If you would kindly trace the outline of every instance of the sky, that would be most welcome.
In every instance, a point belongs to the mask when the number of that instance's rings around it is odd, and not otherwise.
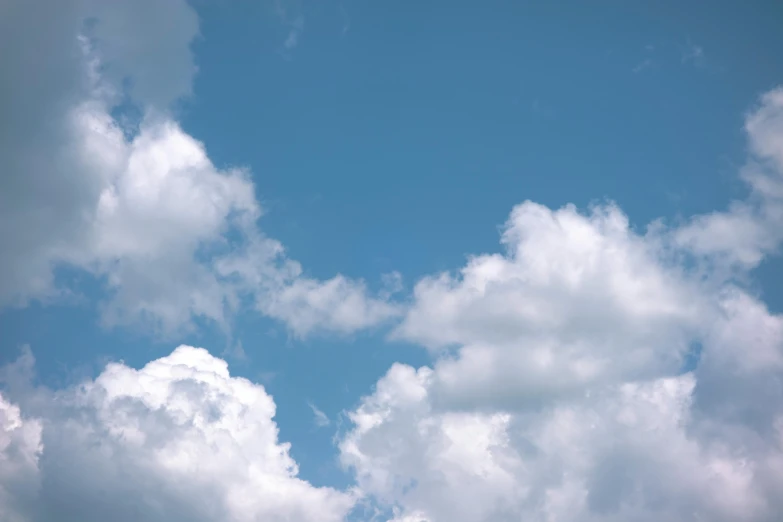
[[[0,1],[0,522],[96,521],[237,522],[731,521],[773,522],[783,509],[783,63],[783,8],[775,2],[618,2],[464,1],[409,4],[347,0],[184,1]]]

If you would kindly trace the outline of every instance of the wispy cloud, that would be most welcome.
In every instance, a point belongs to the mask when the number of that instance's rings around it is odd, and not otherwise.
[[[349,31],[351,24],[351,20],[345,7],[341,2],[339,8],[343,21],[342,31],[341,33],[343,37]]]
[[[689,41],[681,55],[681,62],[684,64],[692,64],[696,66],[700,66],[704,65],[705,57],[703,47],[692,43]]]
[[[304,28],[304,16],[302,12],[302,7],[299,2],[291,0],[275,0],[275,12],[283,27],[287,29],[285,38],[282,44],[282,48],[279,52],[286,58],[292,57],[288,54],[292,51],[299,45]]]
[[[223,350],[223,356],[228,357],[236,361],[243,362],[247,362],[249,358],[248,357],[241,340],[237,340],[236,343],[229,343],[227,347]]]
[[[651,44],[646,44],[644,50],[647,55],[647,57],[642,60],[633,67],[632,70],[633,73],[639,73],[646,69],[652,67],[654,63],[651,55],[655,50],[655,46]]]
[[[646,59],[642,61],[632,68],[632,72],[637,73],[641,72],[646,69],[650,68],[653,64],[653,61],[649,58]]]
[[[298,44],[304,27],[304,19],[300,16],[295,19],[289,23],[289,31],[286,39],[284,43],[284,48],[287,50],[291,50],[295,48]]]
[[[314,415],[314,422],[316,426],[320,428],[328,426],[332,423],[331,422],[327,415],[311,402],[308,402],[308,405],[312,411]]]

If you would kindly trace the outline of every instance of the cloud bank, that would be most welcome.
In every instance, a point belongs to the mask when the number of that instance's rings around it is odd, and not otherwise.
[[[177,104],[191,95],[196,66],[189,46],[198,33],[198,16],[185,1],[6,3],[0,7],[0,183],[0,305],[8,306],[59,299],[73,290],[62,271],[89,274],[103,285],[102,320],[106,325],[135,324],[171,336],[205,319],[228,328],[235,312],[246,305],[285,323],[294,336],[330,331],[345,334],[398,318],[391,337],[420,344],[432,354],[432,365],[418,369],[396,363],[348,415],[349,427],[339,438],[340,461],[355,476],[355,491],[317,487],[299,478],[287,445],[278,441],[274,402],[261,386],[229,375],[226,363],[201,349],[184,346],[138,370],[113,362],[96,378],[62,390],[24,387],[8,378],[0,400],[0,518],[14,522],[62,520],[343,521],[360,500],[397,522],[552,521],[775,521],[783,506],[783,317],[771,312],[744,284],[755,267],[778,250],[783,239],[783,89],[767,92],[745,118],[749,157],[740,174],[750,193],[726,209],[675,224],[660,221],[638,231],[615,204],[598,205],[584,213],[571,205],[555,210],[527,201],[513,208],[502,234],[503,253],[475,255],[458,271],[420,278],[405,306],[385,294],[371,295],[364,283],[339,274],[325,282],[311,277],[258,227],[263,212],[247,169],[214,166],[204,145],[184,131],[175,118]],[[27,356],[11,370],[30,374],[32,361]]]
[[[774,521],[783,509],[783,317],[772,313],[742,285],[750,269],[779,248],[783,226],[783,90],[766,93],[746,120],[750,156],[741,174],[751,188],[749,198],[732,203],[728,210],[694,218],[678,227],[655,222],[643,233],[635,232],[616,205],[599,206],[584,215],[570,205],[555,211],[527,201],[513,209],[501,239],[506,253],[475,256],[456,274],[445,273],[422,279],[415,287],[413,301],[393,335],[428,346],[435,359],[432,368],[395,365],[348,416],[352,426],[340,442],[342,462],[356,474],[359,487],[398,521],[534,520],[539,521]]]

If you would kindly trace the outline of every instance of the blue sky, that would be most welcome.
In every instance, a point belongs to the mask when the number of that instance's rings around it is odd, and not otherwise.
[[[734,175],[745,157],[741,123],[750,101],[779,83],[782,67],[775,58],[782,48],[774,13],[729,2],[704,8],[607,5],[604,10],[517,3],[478,4],[466,2],[450,8],[435,5],[412,13],[393,5],[328,5],[291,8],[306,20],[297,48],[285,53],[281,49],[288,28],[270,15],[268,6],[246,4],[240,9],[204,5],[202,34],[194,46],[200,73],[196,78],[192,103],[183,110],[183,126],[208,145],[211,157],[219,164],[248,164],[253,167],[261,197],[269,209],[264,226],[315,274],[325,277],[340,271],[377,281],[379,273],[396,270],[409,277],[455,267],[468,252],[494,251],[497,241],[494,231],[512,206],[527,198],[555,207],[572,202],[582,207],[606,197],[618,202],[639,226],[658,217],[688,216],[718,208],[746,190]]]
[[[0,371],[0,453],[13,473],[0,473],[0,518],[26,522],[50,520],[54,513],[170,520],[384,520],[403,522],[454,520],[691,520],[772,520],[783,491],[783,431],[783,285],[778,251],[783,237],[783,53],[782,9],[773,2],[626,3],[456,2],[406,6],[387,2],[173,1],[163,3],[66,2],[39,28],[35,2],[0,7],[0,128],[1,182]],[[208,463],[182,478],[165,457],[188,445],[190,457]],[[239,376],[274,399],[275,417],[249,397]],[[83,434],[103,433],[116,461],[101,460]],[[99,502],[88,479],[74,480],[76,464],[106,487],[108,500]],[[16,362],[27,346],[35,357],[27,380]],[[234,419],[217,429],[201,407],[213,399],[216,418]],[[187,504],[200,491],[211,500],[201,509]],[[659,441],[645,435],[648,423],[663,431]],[[701,346],[701,360],[688,359],[692,347]],[[239,507],[232,498],[262,498]]]

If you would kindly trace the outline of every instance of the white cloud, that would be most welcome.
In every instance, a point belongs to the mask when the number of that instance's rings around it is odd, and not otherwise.
[[[25,304],[32,299],[51,299],[70,289],[56,283],[55,271],[64,266],[88,271],[104,281],[111,296],[104,302],[103,320],[108,324],[147,322],[165,334],[191,326],[193,317],[209,318],[228,328],[232,312],[249,295],[259,310],[285,322],[296,336],[305,336],[314,329],[347,333],[376,324],[397,313],[384,297],[370,297],[363,283],[340,275],[326,282],[303,277],[299,265],[287,259],[281,243],[265,237],[255,224],[261,212],[249,174],[241,169],[219,169],[210,161],[203,144],[186,134],[170,115],[169,104],[189,94],[195,69],[189,45],[199,29],[194,9],[185,2],[61,2],[44,27],[38,26],[40,8],[34,2],[4,7],[2,69],[4,121],[0,134],[0,167],[5,173],[0,189],[0,242],[5,253],[0,261],[0,304]],[[111,113],[126,94],[142,114],[138,126],[123,126]]]
[[[750,435],[739,441],[732,439],[734,425],[720,425],[721,435],[714,434],[714,419],[692,403],[695,378],[692,374],[597,388],[584,396],[548,406],[512,412],[478,412],[439,409],[432,394],[432,370],[397,365],[377,384],[377,390],[349,415],[355,426],[340,443],[343,463],[354,470],[361,490],[383,504],[396,506],[402,520],[454,521],[497,520],[649,521],[662,520],[773,520],[780,507],[776,498],[780,491],[783,442],[780,424],[765,444],[753,444]]]
[[[780,246],[783,232],[783,90],[770,91],[746,120],[750,155],[742,174],[751,197],[672,229],[658,223],[641,234],[616,206],[604,205],[582,214],[570,205],[556,211],[527,201],[513,209],[502,238],[505,253],[476,256],[456,274],[441,274],[418,281],[409,310],[390,302],[394,281],[375,299],[361,282],[339,275],[325,281],[310,279],[277,241],[265,237],[255,224],[262,211],[246,171],[213,166],[203,145],[183,131],[168,111],[170,103],[189,94],[195,69],[189,46],[199,27],[187,2],[113,4],[73,1],[51,6],[28,2],[0,6],[0,127],[0,232],[0,302],[18,304],[57,296],[55,269],[65,266],[88,271],[107,283],[104,318],[109,324],[148,321],[167,333],[187,326],[195,316],[226,324],[233,310],[249,298],[261,312],[285,322],[294,336],[322,330],[349,333],[403,314],[394,336],[426,345],[436,359],[430,369],[395,365],[350,416],[354,426],[341,441],[342,461],[355,472],[360,489],[399,521],[556,520],[590,521],[723,520],[772,521],[783,509],[783,332],[783,321],[734,282]],[[302,482],[273,421],[274,403],[260,386],[230,376],[225,363],[198,349],[183,347],[137,371],[117,363],[80,387],[17,398],[21,408],[0,397],[0,515],[15,522],[71,518],[82,520],[341,520],[356,501],[352,495]],[[139,129],[123,127],[112,115],[122,94],[128,94],[142,114]],[[693,346],[701,346],[699,362],[691,373],[680,372]]]
[[[339,275],[323,282],[307,278],[299,278],[269,299],[259,303],[260,308],[268,315],[285,321],[295,334],[301,335],[311,331],[332,330],[343,333],[349,333],[381,322],[398,314],[399,307],[384,300],[368,300],[366,290],[363,284]]]
[[[775,251],[783,238],[783,158],[778,151],[783,148],[783,91],[775,90],[763,96],[759,107],[747,116],[746,126],[751,155],[741,174],[752,192],[747,200],[734,202],[728,210],[694,218],[680,228],[668,228],[656,222],[643,234],[634,231],[623,213],[615,205],[602,205],[583,215],[570,205],[555,211],[528,201],[513,209],[502,234],[505,253],[474,256],[459,273],[425,277],[415,285],[413,302],[393,336],[425,344],[437,357],[435,385],[439,399],[478,407],[485,401],[510,407],[526,401],[536,402],[573,393],[591,385],[674,375],[720,316],[720,289],[742,271],[757,265],[764,256]]]
[[[745,130],[748,137],[750,157],[741,174],[751,190],[749,200],[733,202],[729,210],[695,217],[690,223],[675,232],[674,239],[678,244],[707,259],[714,264],[747,269],[757,266],[765,256],[776,251],[783,240],[783,142],[783,88],[778,88],[762,96],[760,105],[746,117]]]
[[[65,390],[39,393],[39,399],[28,406],[37,419],[20,420],[20,411],[5,400],[0,401],[0,412],[4,412],[4,432],[0,432],[0,450],[20,461],[39,480],[40,490],[23,491],[33,502],[17,511],[19,522],[31,522],[58,519],[68,520],[227,521],[341,521],[356,503],[354,495],[328,488],[317,488],[297,477],[298,467],[289,454],[289,444],[278,441],[274,402],[261,386],[229,374],[227,364],[201,349],[181,345],[169,356],[153,361],[137,371],[120,363],[110,363],[96,379]],[[15,468],[2,466],[0,485],[16,487],[11,499],[17,499],[23,484]],[[0,510],[9,508],[7,502],[1,502]]]
[[[325,427],[330,425],[331,421],[325,413],[312,403],[308,403],[308,407],[309,406],[314,416],[314,422],[317,427]]]
[[[41,439],[42,425],[39,420],[23,418],[19,407],[7,401],[0,394],[0,519],[10,522],[25,522],[24,511],[28,509],[40,485],[37,474],[39,457],[41,452]]]
[[[459,347],[455,357],[442,357],[437,364],[438,388],[447,396],[474,403],[506,397],[511,401],[536,401],[544,397],[569,393],[591,384],[668,375],[678,370],[689,350],[692,337],[710,311],[695,285],[671,261],[655,230],[642,237],[631,230],[627,219],[616,206],[597,207],[588,215],[579,214],[571,205],[555,211],[528,201],[514,208],[501,238],[507,253],[473,257],[458,275],[444,274],[422,279],[415,287],[413,304],[394,335],[425,344],[436,354],[451,346]]]
[[[643,234],[634,231],[620,210],[608,204],[581,215],[571,205],[555,211],[528,201],[514,208],[501,237],[506,253],[475,256],[457,273],[426,277],[416,284],[412,303],[394,336],[424,344],[436,358],[430,369],[395,365],[349,416],[352,426],[340,443],[342,462],[355,473],[360,489],[382,509],[391,509],[393,520],[458,521],[494,520],[647,521],[774,521],[783,509],[783,318],[774,314],[739,285],[763,258],[776,250],[783,239],[783,97],[778,89],[767,94],[746,120],[751,155],[741,174],[752,190],[749,199],[733,203],[727,210],[695,218],[676,229],[657,221]]]
[[[91,26],[99,50],[111,58],[110,65],[101,71],[119,81],[131,79],[134,98],[143,105],[167,102],[188,92],[194,70],[189,45],[197,30],[195,14],[185,1],[102,2],[71,0],[56,3],[34,0],[27,2],[6,2],[0,9],[0,85],[3,95],[0,99],[0,110],[4,115],[0,128],[0,169],[4,173],[0,190],[0,237],[4,253],[0,262],[0,302],[25,303],[29,298],[52,296],[54,292],[52,266],[64,245],[79,244],[86,221],[102,188],[101,178],[86,170],[72,152],[79,148],[82,135],[74,129],[71,115],[76,108],[96,94],[94,60],[84,54],[84,39],[78,37]],[[140,58],[155,56],[160,62],[146,66]],[[100,15],[100,20],[92,25],[86,21]],[[114,93],[120,86],[112,83]]]
[[[210,162],[201,144],[186,134],[171,120],[143,122],[140,131],[131,141],[127,141],[122,132],[103,110],[89,106],[78,112],[77,120],[82,132],[83,163],[105,181],[89,218],[83,225],[81,244],[63,246],[59,256],[63,261],[89,270],[105,278],[113,297],[105,309],[104,319],[110,323],[128,323],[150,318],[167,332],[187,324],[192,316],[200,316],[224,323],[226,309],[235,304],[237,297],[231,287],[225,284],[210,265],[215,252],[226,251],[227,234],[247,235],[260,211],[255,199],[253,185],[243,171],[219,171]],[[278,243],[268,241],[262,244],[270,256],[283,252]]]

